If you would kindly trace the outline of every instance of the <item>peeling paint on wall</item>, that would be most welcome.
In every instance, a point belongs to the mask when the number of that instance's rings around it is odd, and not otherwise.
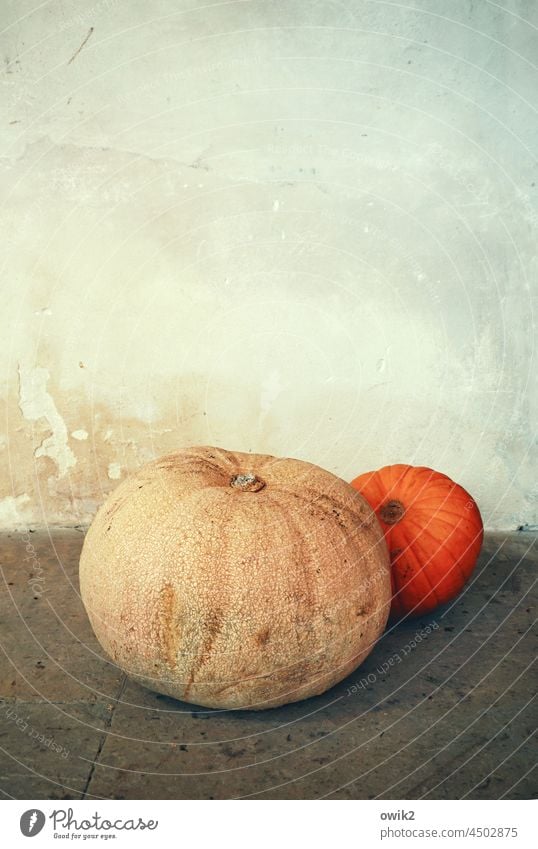
[[[108,477],[112,480],[119,480],[121,476],[121,467],[119,463],[115,462],[109,464],[108,469]]]
[[[31,500],[29,495],[25,493],[18,496],[8,496],[0,500],[0,527],[13,528],[19,528],[21,521],[21,517],[20,508],[30,503]]]
[[[47,385],[50,375],[47,369],[38,367],[28,368],[19,363],[19,406],[24,418],[29,421],[46,420],[51,432],[34,451],[35,458],[48,457],[57,464],[58,474],[60,478],[64,476],[69,468],[76,464],[76,458],[68,444],[68,435],[67,428],[55,405],[53,398],[47,391]]]

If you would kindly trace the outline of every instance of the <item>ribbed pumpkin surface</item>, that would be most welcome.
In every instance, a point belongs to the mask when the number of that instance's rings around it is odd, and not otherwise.
[[[372,472],[364,473],[352,481],[352,486],[362,494],[375,511],[385,534],[391,560],[393,597],[392,614],[399,617],[409,613],[417,615],[426,613],[455,597],[471,575],[483,542],[483,525],[477,505],[467,491],[445,475],[428,468],[397,464]]]
[[[390,569],[385,541],[379,524],[364,498],[345,482],[317,466],[297,460],[229,452],[214,447],[188,448],[148,464],[116,489],[100,509],[86,537],[79,567],[82,597],[98,640],[117,664],[148,687],[180,699],[212,707],[265,708],[317,695],[349,674],[365,658],[383,631],[390,608]]]

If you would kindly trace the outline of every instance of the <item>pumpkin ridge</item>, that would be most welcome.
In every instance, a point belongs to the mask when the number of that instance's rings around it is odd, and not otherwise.
[[[207,632],[202,644],[202,648],[198,657],[193,665],[185,687],[184,696],[187,700],[192,686],[195,682],[195,677],[202,667],[208,663],[214,643],[221,629],[223,617],[222,610],[216,609],[208,616],[204,622],[204,626]],[[207,682],[196,682],[202,684]]]
[[[465,526],[466,518],[460,516],[461,524],[455,524],[436,515],[433,515],[426,525],[419,524],[418,520],[411,518],[410,523],[414,525],[421,532],[429,533],[431,539],[437,542],[441,542],[429,528],[430,524],[442,524],[449,528],[451,532],[448,536],[452,536],[453,533],[458,533],[464,537],[467,542],[469,535]],[[472,537],[466,545],[463,554],[466,554],[469,550],[476,542],[480,536],[480,534]],[[445,548],[448,553],[452,554],[450,548]],[[457,559],[457,555],[454,554],[454,558]],[[460,558],[464,555],[459,555]],[[444,541],[441,541],[444,545]]]
[[[176,654],[178,646],[175,639],[177,613],[175,592],[170,581],[166,581],[158,594],[159,599],[157,607],[157,616],[159,640],[164,652],[166,663],[172,668],[177,667],[177,658]]]
[[[275,498],[268,497],[274,506],[278,509],[282,520],[292,535],[300,540],[300,549],[309,548],[308,539],[300,522],[295,520],[293,516],[293,512],[288,511],[285,504],[278,503]],[[304,564],[309,562],[307,557],[301,557],[303,563],[302,576],[307,595],[310,594],[310,600],[313,601],[316,594],[313,591],[312,583],[308,572],[308,568],[304,568]],[[316,607],[318,602],[316,597]]]
[[[408,529],[414,534],[414,538],[417,542],[423,536],[427,537],[436,545],[436,549],[434,553],[430,555],[430,561],[439,553],[441,549],[451,556],[455,561],[456,557],[452,553],[450,549],[445,546],[446,539],[441,539],[430,530],[428,526],[432,520],[436,523],[437,519],[433,519],[425,525],[419,523],[410,519],[408,525]],[[450,526],[453,531],[454,526]]]
[[[380,470],[377,474],[383,493],[383,501],[389,501],[393,499],[400,500],[407,490],[408,486],[406,479],[408,475],[408,469],[403,465],[397,464],[392,466],[386,467],[386,470]],[[396,469],[405,469],[400,475]]]
[[[423,511],[428,514],[431,518],[436,518],[439,513],[444,513],[455,518],[462,519],[466,519],[469,511],[465,510],[465,512],[450,509],[444,505],[451,503],[455,500],[452,494],[448,494],[443,498],[441,494],[435,495],[431,495],[426,493],[414,499],[412,503],[406,506],[406,509]],[[461,502],[467,504],[469,500],[468,496],[467,498],[461,498]]]
[[[456,519],[469,521],[470,516],[469,518],[468,513],[472,512],[465,510],[465,513],[456,511],[449,510],[442,504],[435,507],[435,512],[432,516],[437,520],[438,514],[443,513]],[[422,509],[427,509],[427,505],[425,503]]]
[[[419,482],[414,475],[415,467],[410,466],[401,466],[406,470],[396,478],[392,475],[390,479],[391,483],[386,489],[384,496],[384,500],[400,500],[406,510],[413,506],[423,495],[423,493],[427,492],[430,485],[431,475]],[[431,473],[433,471],[425,468],[423,470]],[[396,468],[393,466],[388,469]]]
[[[433,501],[440,499],[446,500],[447,495],[446,488],[437,493],[434,493],[426,480],[423,485],[420,486],[416,485],[409,490],[408,495],[410,494],[411,496],[409,504],[409,508],[414,507],[418,504],[425,503],[429,504]]]
[[[433,564],[436,557],[441,554],[448,554],[452,561],[452,565],[447,571],[443,578],[456,568],[464,584],[466,583],[468,576],[464,573],[460,562],[466,555],[469,550],[468,546],[458,558],[443,542],[436,552],[430,556],[429,561],[424,565],[427,566]],[[419,526],[420,533],[417,535],[415,544],[420,544],[419,539],[424,534],[436,543],[439,543],[439,539],[432,534],[426,527]],[[435,584],[435,590],[441,585],[442,579]]]
[[[375,482],[371,482],[366,487],[356,490],[365,497],[366,497],[365,493],[368,493],[368,501],[373,510],[377,513],[383,504],[386,498],[386,494],[380,482],[376,480]],[[375,494],[371,491],[375,489]]]
[[[422,528],[426,528],[431,524],[441,524],[452,530],[452,532],[456,531],[468,538],[469,534],[466,527],[468,521],[466,516],[458,515],[456,516],[461,520],[457,524],[449,520],[444,518],[436,513],[429,516],[426,525],[419,524],[418,517],[412,516],[410,520],[415,526]],[[472,544],[475,540],[474,536],[470,544]]]
[[[421,492],[426,488],[431,485],[432,476],[437,475],[434,471],[426,467],[415,467],[407,465],[403,474],[399,477],[398,482],[402,487],[401,493],[402,499],[406,493],[417,491]]]
[[[207,682],[195,682],[195,677],[202,667],[208,664],[216,640],[223,624],[223,612],[221,608],[213,608],[209,610],[204,626],[207,632],[197,658],[193,662],[190,673],[187,679],[182,697],[187,700],[193,685],[197,683],[202,685]],[[220,508],[219,519],[219,536],[223,534],[233,510],[232,500],[228,499]],[[192,491],[191,496],[198,500],[204,496],[199,493],[204,493],[203,489]],[[220,583],[220,589],[224,596],[224,601],[227,600],[225,583]],[[210,487],[218,490],[221,487]],[[183,497],[188,500],[189,495]]]
[[[303,492],[297,492],[293,494],[308,507],[318,508],[327,517],[332,517],[334,508],[338,510],[342,513],[347,511],[352,517],[352,523],[354,526],[357,522],[357,518],[354,514],[352,508],[341,501],[336,501],[332,494],[323,493],[319,493],[312,489],[313,498]]]
[[[311,540],[312,534],[305,534],[303,526],[301,522],[301,516],[297,514],[294,521],[290,521],[290,514],[286,509],[285,505],[279,503],[269,496],[268,499],[281,511],[282,519],[288,526],[301,540],[303,545],[307,550],[306,555],[311,551]],[[304,579],[304,585],[311,590],[315,588],[316,592],[311,592],[311,599],[315,608],[320,608],[319,591],[319,587],[316,582],[313,586],[306,570],[303,575]],[[313,504],[320,507],[327,517],[333,518],[332,511],[328,511],[328,505],[323,501],[319,501],[308,499],[304,501],[309,507]],[[333,586],[336,576],[328,582],[329,586]],[[304,563],[308,562],[307,557],[303,557]],[[300,494],[298,499],[302,499],[302,494]],[[348,508],[350,513],[352,513],[351,508]],[[291,515],[294,515],[294,511],[291,511]],[[339,509],[344,509],[343,505]]]
[[[460,500],[469,501],[469,495],[459,492],[457,487],[453,486],[450,488],[447,486],[432,486],[425,486],[417,488],[416,500],[424,498],[428,500],[441,500],[449,502],[456,500]]]
[[[408,465],[410,472],[412,478],[425,478],[427,473],[427,480],[430,481],[432,486],[439,484],[444,484],[448,483],[453,486],[460,486],[447,475],[429,467]]]
[[[430,560],[426,561],[426,563],[422,565],[414,550],[414,541],[410,542],[406,529],[402,529],[401,533],[405,543],[405,547],[402,552],[407,557],[414,562],[415,570],[412,577],[406,583],[403,587],[408,587],[416,580],[422,578],[424,582],[429,588],[429,593],[425,595],[426,600],[432,594],[437,601],[437,596],[435,588],[432,583],[427,570]],[[420,605],[424,602],[424,598],[416,603],[410,613],[415,612],[420,613]]]
[[[190,449],[195,455],[203,452],[202,456],[209,456],[210,459],[215,459],[219,462],[227,469],[230,467],[237,467],[240,465],[240,461],[238,457],[239,452],[227,451],[219,447],[209,446],[194,446]]]

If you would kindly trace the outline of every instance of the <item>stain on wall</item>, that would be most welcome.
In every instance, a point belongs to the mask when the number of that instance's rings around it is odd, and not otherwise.
[[[532,155],[538,136],[529,63],[536,34],[507,11],[455,1],[448,20],[442,2],[420,9],[361,4],[360,13],[331,2],[318,4],[253,2],[184,8],[163,0],[159,17],[121,3],[73,1],[66,15],[59,7],[37,7],[18,23],[15,7],[2,9],[7,58],[2,83],[8,115],[0,128],[0,165],[4,305],[0,314],[3,423],[0,429],[0,528],[88,524],[106,493],[144,461],[184,445],[205,444],[305,458],[347,478],[393,461],[429,465],[451,475],[475,495],[488,527],[508,528],[537,522],[537,472],[531,422],[537,417],[531,284],[536,275],[536,175]]]

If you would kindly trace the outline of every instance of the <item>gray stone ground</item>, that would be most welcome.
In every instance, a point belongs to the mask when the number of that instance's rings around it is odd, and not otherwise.
[[[125,678],[104,656],[94,638],[78,595],[78,560],[83,534],[77,530],[5,535],[0,539],[2,568],[0,641],[4,653],[0,678],[0,788],[6,797],[63,799],[94,798],[378,798],[531,798],[536,791],[535,754],[531,738],[536,727],[535,679],[532,666],[535,659],[535,576],[538,559],[534,536],[527,534],[489,534],[472,582],[456,602],[430,615],[390,629],[357,673],[321,697],[266,712],[218,712],[201,709],[148,692]]]

